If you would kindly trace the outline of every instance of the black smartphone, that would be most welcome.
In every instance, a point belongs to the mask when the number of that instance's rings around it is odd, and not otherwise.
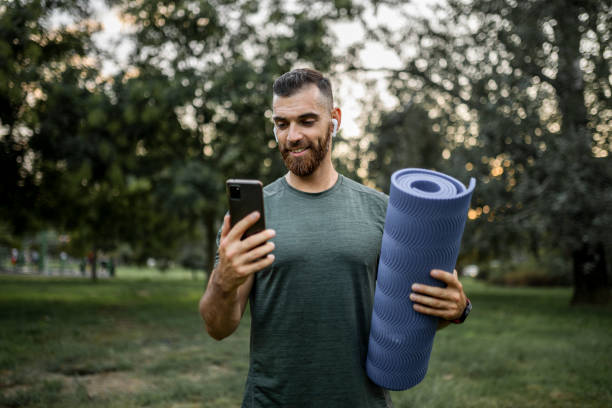
[[[241,239],[244,239],[252,235],[265,230],[265,223],[263,193],[263,185],[259,180],[245,179],[228,179],[226,184],[229,206],[231,226],[232,227],[246,216],[257,210],[261,215],[257,222],[247,230]]]

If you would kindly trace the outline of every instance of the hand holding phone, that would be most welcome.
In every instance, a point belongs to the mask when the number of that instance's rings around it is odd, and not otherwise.
[[[274,255],[270,253],[275,249],[274,243],[269,241],[275,236],[275,230],[265,229],[262,183],[256,180],[227,180],[227,187],[230,215],[225,216],[219,244],[219,262],[211,277],[211,281],[225,293],[235,292],[240,286],[244,289],[241,296],[247,296],[253,280],[253,274],[265,268],[274,262]]]

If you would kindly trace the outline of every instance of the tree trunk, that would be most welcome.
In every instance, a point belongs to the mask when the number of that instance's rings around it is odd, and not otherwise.
[[[569,10],[563,9],[555,16],[557,21],[555,34],[557,38],[558,52],[558,70],[555,88],[558,98],[559,108],[562,114],[561,135],[567,142],[568,149],[567,153],[575,155],[580,164],[592,157],[591,147],[592,141],[592,135],[588,125],[588,121],[584,95],[584,84],[583,73],[580,67],[581,54],[580,49],[580,43],[582,35],[580,31],[580,22],[578,18],[579,13],[578,9],[572,9],[572,4],[568,4]]]
[[[573,253],[574,295],[573,293],[572,304],[602,304],[609,303],[612,299],[607,273],[604,246],[601,242],[595,245],[589,244],[585,244]]]
[[[585,102],[583,73],[580,67],[581,52],[580,45],[582,34],[580,30],[579,5],[573,2],[566,2],[567,7],[560,8],[555,16],[557,23],[555,27],[556,42],[559,48],[558,55],[558,71],[555,83],[559,106],[562,117],[561,136],[565,142],[560,153],[566,160],[568,164],[564,171],[571,174],[585,174],[583,170],[594,165],[594,158],[592,152],[592,134],[588,126],[588,120]],[[607,268],[604,246],[599,242],[577,243],[572,252],[573,260],[574,294],[571,304],[582,303],[603,303],[610,301],[610,289],[608,285]],[[588,210],[584,207],[581,216],[566,221],[573,223],[577,236],[598,234],[589,234],[595,228]],[[575,191],[571,187],[566,192],[575,200],[587,200],[576,182]]]

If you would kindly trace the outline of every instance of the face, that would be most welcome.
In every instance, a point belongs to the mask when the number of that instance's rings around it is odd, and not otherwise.
[[[273,119],[276,127],[280,152],[289,171],[298,176],[303,177],[311,175],[319,166],[329,153],[331,134],[331,111],[315,84],[304,88],[289,97],[274,96],[273,105]]]

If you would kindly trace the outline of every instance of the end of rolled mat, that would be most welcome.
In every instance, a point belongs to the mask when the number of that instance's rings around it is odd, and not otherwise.
[[[475,187],[476,180],[472,177],[467,188],[464,184],[451,176],[432,170],[417,168],[404,168],[396,171],[391,175],[391,185],[405,193],[420,198],[432,200],[441,200],[456,199],[471,194]]]

